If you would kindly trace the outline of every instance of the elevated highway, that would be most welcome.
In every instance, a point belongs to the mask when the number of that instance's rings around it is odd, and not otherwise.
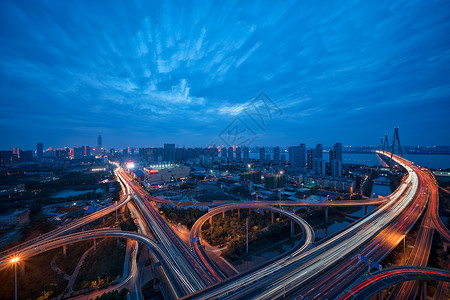
[[[15,253],[14,257],[19,257],[21,261],[27,260],[34,256],[47,251],[67,245],[83,241],[111,237],[129,239],[137,241],[148,247],[155,255],[163,267],[165,276],[168,276],[169,280],[168,280],[172,285],[169,290],[171,291],[172,296],[178,298],[184,294],[183,287],[188,281],[185,274],[175,265],[171,261],[166,253],[157,242],[144,235],[133,232],[123,231],[116,229],[106,228],[80,232],[64,236],[65,237],[57,237],[52,239],[48,239],[24,248],[19,252]],[[3,256],[0,260],[0,270],[10,267],[10,258]]]
[[[212,209],[207,213],[200,217],[194,224],[190,232],[190,241],[193,241],[192,246],[201,260],[205,262],[205,264],[213,264],[204,251],[200,241],[201,239],[201,228],[206,221],[216,215],[230,210],[241,209],[261,209],[282,214],[288,217],[302,228],[303,232],[303,238],[304,242],[303,244],[299,244],[298,249],[293,249],[292,251],[295,255],[310,248],[313,243],[314,243],[315,237],[313,229],[305,220],[295,214],[288,211],[269,206],[261,206],[259,203],[243,202],[241,203],[229,204],[225,204]]]
[[[297,291],[313,280],[317,280],[323,274],[327,274],[330,270],[365,245],[369,245],[370,241],[401,216],[408,218],[416,215],[420,209],[424,209],[424,203],[414,203],[419,187],[419,178],[413,169],[402,159],[394,157],[395,161],[403,165],[408,174],[396,191],[389,196],[385,204],[337,235],[325,241],[314,248],[300,254],[287,257],[247,275],[229,279],[214,286],[186,297],[186,299],[228,299],[240,297],[263,299],[272,299],[281,298],[285,295],[298,295]],[[389,234],[389,239],[393,244],[402,237]],[[322,281],[327,283],[330,289],[337,281]],[[404,224],[402,228],[410,225]],[[299,298],[304,297],[300,293]],[[373,246],[378,247],[375,243]]]
[[[422,267],[413,267],[415,266],[405,267],[398,267],[388,268],[382,271],[375,272],[365,279],[360,281],[357,285],[351,288],[342,295],[336,298],[340,300],[351,299],[367,299],[385,289],[388,287],[400,282],[415,280],[433,280],[450,282],[450,272],[446,270]]]

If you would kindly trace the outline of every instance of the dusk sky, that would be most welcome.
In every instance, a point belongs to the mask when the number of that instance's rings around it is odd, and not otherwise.
[[[257,135],[252,145],[285,146],[307,143],[308,148],[320,142],[327,146],[339,141],[346,145],[379,145],[380,137],[387,133],[392,137],[394,125],[399,127],[402,145],[450,145],[450,1],[267,1],[264,6],[262,1],[198,1],[17,1],[1,0],[0,5],[0,151],[13,148],[35,149],[37,142],[44,142],[45,147],[96,145],[100,133],[106,148],[157,146],[167,143],[190,146],[222,145],[219,134],[238,117]],[[278,110],[258,128],[246,117],[247,106],[260,91],[265,91]]]

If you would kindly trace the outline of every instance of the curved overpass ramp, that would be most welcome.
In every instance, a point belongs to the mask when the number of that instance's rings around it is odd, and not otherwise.
[[[434,280],[450,282],[450,271],[432,268],[420,267],[394,267],[385,269],[385,270],[372,273],[371,276],[360,282],[355,286],[336,298],[340,300],[349,299],[367,299],[388,287],[400,282],[403,282],[413,280]]]
[[[168,282],[173,285],[171,288],[171,293],[174,297],[178,298],[189,293],[185,286],[188,280],[184,274],[170,260],[164,250],[162,250],[158,243],[146,236],[138,233],[118,230],[119,229],[99,229],[81,232],[45,240],[24,248],[11,255],[5,255],[0,258],[0,270],[10,267],[10,262],[12,258],[17,257],[22,261],[44,252],[66,245],[72,244],[83,241],[101,238],[114,237],[118,238],[131,239],[142,243],[150,249],[160,262],[164,269],[164,275],[168,277],[167,283]]]
[[[261,206],[261,205],[249,202],[243,203],[225,204],[212,209],[196,221],[193,226],[190,233],[190,241],[194,241],[192,245],[199,258],[205,263],[215,267],[215,265],[206,254],[200,242],[201,236],[201,228],[206,221],[216,215],[226,211],[237,209],[261,209],[280,213],[288,217],[299,225],[303,229],[305,243],[297,249],[294,249],[293,255],[296,255],[310,248],[310,246],[314,243],[315,237],[313,229],[305,220],[293,213],[270,206]]]

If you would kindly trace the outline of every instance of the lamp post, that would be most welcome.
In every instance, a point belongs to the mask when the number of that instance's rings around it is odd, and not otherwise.
[[[19,261],[20,260],[19,257],[15,257],[10,260],[11,264],[15,265],[14,266],[15,276],[15,300],[17,300],[17,264]]]

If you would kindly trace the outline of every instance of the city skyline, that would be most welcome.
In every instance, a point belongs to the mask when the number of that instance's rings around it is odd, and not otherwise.
[[[68,11],[62,3],[1,1],[0,55],[1,129],[0,150],[18,147],[34,149],[38,141],[57,147],[88,144],[97,145],[92,139],[100,133],[109,147],[160,145],[167,142],[174,142],[180,145],[206,146],[214,142],[223,130],[245,111],[246,104],[264,90],[282,112],[266,122],[253,145],[289,145],[298,143],[331,145],[336,141],[355,146],[377,145],[380,137],[395,126],[399,126],[403,145],[450,145],[448,121],[450,86],[449,72],[450,16],[449,2],[443,1],[430,2],[418,1],[359,3],[334,2],[329,5],[298,3],[265,5],[254,7],[248,4],[230,5],[209,4],[188,6],[182,3],[128,2],[126,8],[119,4],[108,6],[108,14],[102,13],[103,5],[76,1]]]

